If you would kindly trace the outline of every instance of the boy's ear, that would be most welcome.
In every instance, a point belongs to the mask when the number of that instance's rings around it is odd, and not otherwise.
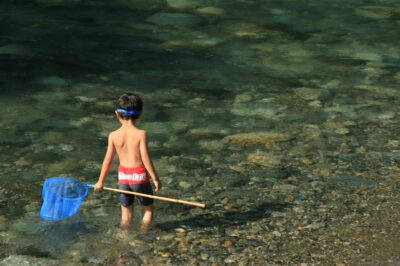
[[[121,115],[116,111],[115,112],[115,116],[116,114],[117,118],[122,119]]]

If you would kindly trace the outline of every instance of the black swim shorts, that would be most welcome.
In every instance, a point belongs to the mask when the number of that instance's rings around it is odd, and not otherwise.
[[[119,189],[124,190],[146,194],[153,195],[153,192],[152,187],[149,182],[144,184],[118,184],[119,188]],[[120,193],[120,202],[122,206],[127,207],[133,204],[135,196],[131,194]],[[136,196],[139,202],[142,206],[147,206],[152,205],[154,200],[151,198],[146,197]]]

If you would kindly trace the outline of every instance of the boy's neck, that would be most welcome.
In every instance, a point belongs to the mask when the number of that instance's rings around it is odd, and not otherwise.
[[[122,120],[121,122],[121,126],[125,128],[135,127],[135,122],[137,121],[131,120]]]

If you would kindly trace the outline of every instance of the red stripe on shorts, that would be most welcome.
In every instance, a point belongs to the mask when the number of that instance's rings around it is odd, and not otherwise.
[[[144,166],[134,167],[129,167],[119,166],[118,171],[118,183],[123,184],[144,184],[149,182],[149,179],[148,174],[145,167]]]

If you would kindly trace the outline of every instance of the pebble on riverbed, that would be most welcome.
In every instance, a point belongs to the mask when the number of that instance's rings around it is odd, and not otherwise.
[[[223,243],[223,247],[226,248],[232,248],[233,246],[233,242],[231,240],[227,240]]]
[[[302,87],[303,88],[296,88],[294,91],[295,95],[296,95],[305,100],[309,100],[311,101],[316,100],[321,96],[322,92],[320,89],[318,89]]]
[[[258,153],[249,154],[247,158],[248,162],[252,163],[250,164],[258,165],[266,167],[272,167],[276,166],[280,164],[282,160],[280,155],[278,155],[271,153],[266,153],[256,152]]]
[[[32,161],[28,159],[23,158],[25,157],[20,157],[16,162],[15,160],[15,165],[18,167],[23,167],[28,166],[32,164]]]

